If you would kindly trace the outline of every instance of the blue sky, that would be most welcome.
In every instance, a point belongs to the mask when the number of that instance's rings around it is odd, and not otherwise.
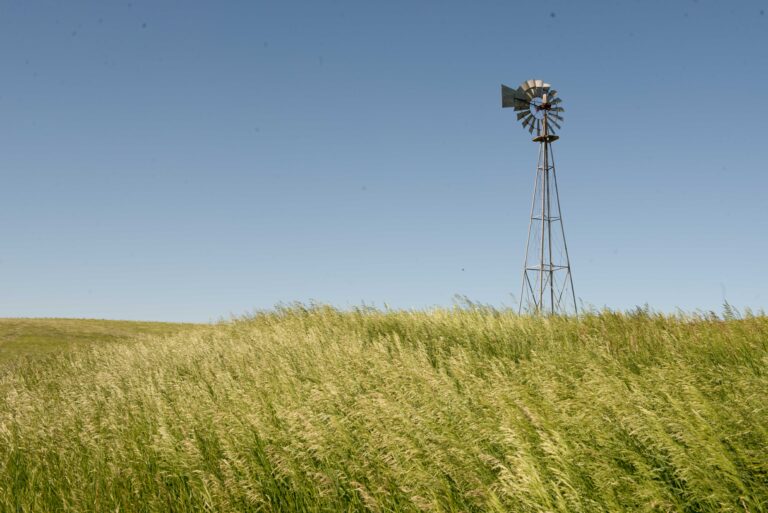
[[[516,303],[538,149],[510,112],[500,108],[499,86],[539,77],[555,85],[564,101],[565,123],[554,149],[577,297],[587,304],[622,309],[646,303],[660,310],[720,309],[724,298],[738,307],[768,307],[768,250],[767,163],[768,1],[459,2],[197,2],[134,1],[0,2],[0,177],[0,316],[45,316],[204,321],[270,307],[280,302],[315,300],[345,307],[363,304],[409,308],[451,304],[455,293],[499,307]]]

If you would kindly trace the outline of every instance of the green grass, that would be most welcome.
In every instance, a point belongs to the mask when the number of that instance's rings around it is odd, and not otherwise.
[[[0,511],[90,511],[441,512],[601,512],[605,511],[762,512],[768,510],[768,317],[723,320],[711,317],[603,313],[571,318],[533,318],[482,308],[420,312],[337,311],[330,308],[297,306],[236,321],[128,343],[92,344],[83,349],[41,359],[26,359],[0,377]]]
[[[165,335],[187,329],[194,325],[154,322],[120,321],[84,319],[26,319],[0,318],[0,365],[16,360],[20,357],[37,357],[83,347],[96,343],[130,340],[140,335]]]

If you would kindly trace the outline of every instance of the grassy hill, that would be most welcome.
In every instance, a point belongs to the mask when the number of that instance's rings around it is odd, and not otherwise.
[[[163,335],[177,332],[195,326],[188,324],[153,322],[121,321],[82,319],[24,319],[0,318],[0,366],[19,357],[35,357],[80,348],[95,343],[130,340],[140,335]]]
[[[338,311],[328,308],[292,307],[226,324],[195,328],[164,337],[147,337],[127,343],[96,344],[48,358],[25,360],[0,376],[0,511],[272,511],[477,512],[708,511],[759,512],[768,510],[768,320],[761,316],[737,320],[656,315],[640,311],[631,315],[604,313],[572,318],[537,319],[481,308],[419,312]]]

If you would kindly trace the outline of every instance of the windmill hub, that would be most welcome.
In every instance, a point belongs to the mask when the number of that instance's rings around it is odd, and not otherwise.
[[[541,80],[528,80],[515,90],[502,84],[502,107],[513,107],[524,129],[537,134],[532,140],[540,144],[539,160],[534,190],[523,271],[523,281],[519,309],[528,308],[539,314],[555,314],[577,311],[570,264],[564,231],[552,149],[551,143],[560,137],[554,133],[561,128],[563,110],[562,101],[552,87]]]

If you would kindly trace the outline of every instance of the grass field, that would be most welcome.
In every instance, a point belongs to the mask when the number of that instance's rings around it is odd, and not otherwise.
[[[96,343],[101,344],[113,341],[131,340],[141,335],[164,335],[192,328],[195,325],[170,323],[81,319],[22,319],[2,318],[0,322],[0,366],[19,357],[36,357],[80,348]]]
[[[337,311],[330,308],[297,306],[213,326],[203,326],[168,335],[97,344],[42,358],[14,360],[12,372],[0,373],[0,510],[19,512],[80,511],[100,512],[191,511],[345,512],[349,511],[540,512],[664,511],[687,512],[763,512],[768,510],[768,318],[761,316],[725,320],[711,316],[663,316],[647,312],[587,314],[577,318],[532,318],[480,307],[422,312]]]

